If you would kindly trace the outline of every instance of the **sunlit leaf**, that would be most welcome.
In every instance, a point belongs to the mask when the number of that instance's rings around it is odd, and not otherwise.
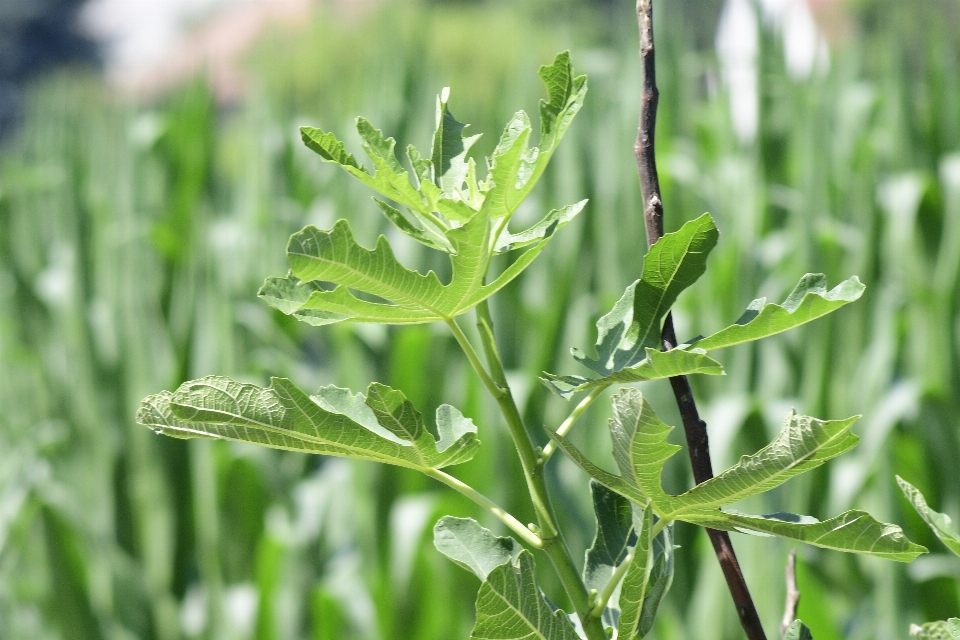
[[[818,466],[855,445],[858,439],[848,431],[855,418],[839,421],[822,421],[791,413],[784,422],[784,429],[775,441],[753,456],[745,456],[738,464],[716,477],[679,496],[668,495],[662,488],[661,475],[665,462],[681,448],[666,441],[672,428],[661,422],[638,390],[627,388],[612,397],[614,416],[609,422],[613,444],[613,455],[621,475],[616,475],[599,468],[563,437],[547,429],[548,433],[579,467],[599,483],[641,506],[649,505],[657,515],[670,521],[680,520],[711,528],[774,535],[832,549],[876,556],[899,561],[909,561],[927,550],[909,541],[898,526],[878,522],[865,512],[851,511],[824,522],[805,516],[786,514],[755,516],[720,511],[717,507],[728,505],[777,486],[788,479]]]
[[[799,620],[795,620],[787,629],[784,633],[783,640],[813,640],[813,637],[808,627]]]
[[[588,200],[583,200],[578,203],[550,211],[543,219],[524,231],[514,234],[507,231],[502,232],[497,239],[495,251],[499,253],[505,253],[537,243],[549,237],[580,213]]]
[[[472,459],[479,445],[474,424],[453,408],[445,404],[437,410],[437,439],[424,425],[421,415],[400,392],[378,383],[370,384],[366,396],[335,387],[324,387],[314,396],[309,396],[286,379],[273,377],[270,388],[236,382],[225,377],[212,376],[183,383],[175,393],[165,392],[145,398],[136,416],[139,423],[161,433],[183,438],[212,437],[258,444],[276,448],[378,461],[417,469],[445,467]]]
[[[908,540],[899,526],[879,522],[867,513],[859,510],[852,510],[822,522],[811,517],[787,513],[779,513],[761,516],[711,510],[685,512],[677,519],[713,529],[768,534],[832,550],[862,554],[902,562],[909,562],[928,550]]]
[[[480,587],[476,603],[476,623],[471,634],[473,640],[580,640],[575,629],[563,611],[553,609],[544,597],[538,585],[533,556],[524,549],[515,561],[500,565],[492,570]]]
[[[919,640],[960,640],[960,618],[950,618],[949,620],[932,622],[926,623],[921,626],[912,625],[910,631],[911,636],[915,637]]]
[[[859,441],[859,437],[851,433],[850,429],[859,416],[836,421],[822,421],[811,417],[798,415],[792,410],[784,420],[781,431],[773,441],[755,454],[742,457],[738,463],[715,477],[700,484],[678,497],[675,509],[688,509],[694,507],[717,507],[733,503],[767,491],[798,475],[822,465],[828,460],[852,449]]]
[[[679,349],[664,352],[648,347],[645,351],[645,358],[636,365],[620,370],[600,379],[591,379],[574,375],[562,376],[544,373],[540,380],[559,396],[569,399],[574,393],[617,383],[623,384],[669,378],[674,376],[696,374],[721,375],[725,373],[721,364],[698,349],[683,350]]]
[[[472,519],[446,516],[438,521],[434,528],[434,545],[442,553],[454,562],[478,576],[482,580],[486,580],[490,572],[498,566],[515,562],[523,548],[517,541],[510,537],[498,537]]]
[[[941,541],[955,554],[960,556],[960,537],[953,528],[951,518],[945,514],[930,509],[924,497],[919,490],[899,476],[896,476],[896,480],[905,496],[914,508]]]
[[[448,232],[447,236],[457,253],[451,257],[453,276],[449,284],[443,285],[433,271],[424,275],[406,268],[397,261],[385,237],[381,236],[373,250],[365,249],[356,243],[349,225],[345,220],[339,220],[331,231],[323,231],[311,226],[292,236],[288,249],[292,275],[298,282],[323,281],[340,286],[328,292],[313,284],[309,295],[296,294],[297,308],[284,299],[282,307],[276,303],[277,292],[302,289],[278,283],[276,278],[268,280],[261,292],[267,302],[288,313],[321,316],[323,324],[345,320],[399,324],[428,322],[449,319],[471,308],[511,280],[519,271],[506,272],[489,285],[482,284],[489,258],[483,245],[488,229],[487,221],[478,217],[465,226]],[[351,290],[365,293],[384,300],[380,303],[360,299]],[[527,250],[534,256],[543,248],[539,245]],[[528,264],[531,256],[522,265]]]
[[[632,552],[632,558],[620,588],[618,606],[621,612],[618,622],[618,639],[629,640],[642,637],[638,632],[651,573],[651,565],[653,558],[650,536],[653,515],[650,509],[639,511],[639,515],[633,518],[637,541]]]
[[[856,275],[842,282],[831,290],[827,290],[827,280],[823,274],[805,274],[782,304],[767,304],[765,297],[752,301],[742,316],[732,325],[708,337],[690,340],[696,347],[709,351],[764,338],[790,329],[828,314],[843,306],[860,298],[865,288]]]
[[[479,134],[471,137],[464,136],[463,132],[468,125],[458,122],[450,112],[447,104],[449,99],[449,88],[445,88],[437,100],[437,120],[432,149],[433,182],[440,190],[444,197],[452,199],[461,198],[464,184],[468,174],[468,165],[466,156],[473,144],[480,138]]]
[[[695,282],[705,271],[707,257],[717,242],[718,232],[711,216],[706,214],[685,224],[676,232],[666,234],[653,245],[645,256],[641,278],[630,285],[611,311],[597,322],[598,339],[596,345],[597,359],[590,358],[578,350],[574,350],[574,357],[583,364],[601,375],[606,376],[637,364],[644,358],[646,348],[659,349],[662,321],[680,293]]]
[[[627,387],[612,397],[613,417],[608,422],[613,442],[613,456],[622,475],[618,476],[601,470],[592,463],[566,439],[548,430],[550,435],[567,454],[593,478],[599,483],[642,506],[649,500],[654,500],[654,509],[662,513],[665,506],[671,505],[677,500],[662,489],[661,474],[665,462],[682,448],[666,441],[672,428],[660,421],[639,390]]]

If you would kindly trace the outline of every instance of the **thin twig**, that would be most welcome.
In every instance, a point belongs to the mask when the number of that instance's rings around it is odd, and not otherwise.
[[[782,636],[790,626],[796,619],[801,595],[797,585],[795,564],[796,562],[796,547],[790,549],[785,569],[786,581],[786,596],[784,612],[780,630]]]
[[[491,500],[470,486],[442,471],[428,468],[421,471],[427,475],[436,479],[454,489],[484,508],[499,519],[516,534],[531,546],[538,549],[543,547],[542,539],[519,521],[511,514],[500,507]]]
[[[663,209],[655,157],[655,128],[659,93],[656,86],[652,0],[637,0],[637,11],[640,36],[640,53],[643,70],[643,85],[640,108],[640,124],[634,149],[643,197],[643,207],[648,246],[652,246],[663,234]],[[738,612],[741,624],[749,640],[767,640],[746,584],[728,534],[721,531],[706,529],[708,533]],[[713,477],[706,425],[700,418],[689,381],[684,375],[670,379],[682,419],[695,481],[699,484]],[[664,322],[662,337],[663,348],[667,350],[677,345],[672,317],[669,313]]]
[[[581,401],[559,427],[556,432],[559,436],[565,436],[579,418],[609,385],[605,384],[597,387]],[[555,441],[551,440],[544,448],[540,456],[541,463],[545,463],[551,457],[557,446]]]

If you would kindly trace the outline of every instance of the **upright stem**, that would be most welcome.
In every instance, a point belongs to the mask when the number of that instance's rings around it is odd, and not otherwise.
[[[643,84],[640,108],[640,123],[634,150],[642,190],[644,217],[648,246],[652,246],[663,234],[663,209],[655,157],[655,129],[659,94],[656,84],[652,0],[637,0],[637,11],[640,36],[640,53],[643,70]],[[749,640],[767,640],[746,584],[728,534],[722,531],[707,529],[708,533],[738,612],[741,624]],[[670,379],[682,419],[695,480],[699,484],[713,477],[706,425],[700,418],[690,384],[685,376],[678,376]],[[663,347],[667,350],[677,345],[672,317],[669,313],[664,322],[662,337]]]
[[[590,615],[589,597],[566,542],[563,537],[550,501],[543,473],[544,465],[524,424],[509,387],[495,339],[492,320],[487,302],[479,303],[476,311],[478,328],[490,371],[489,377],[497,389],[490,391],[497,401],[504,416],[520,459],[527,485],[537,516],[542,549],[550,559],[580,619],[589,640],[607,640],[601,620]]]

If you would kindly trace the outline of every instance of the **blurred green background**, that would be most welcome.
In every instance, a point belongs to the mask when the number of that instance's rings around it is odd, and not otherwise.
[[[589,207],[493,305],[503,350],[529,425],[556,424],[571,407],[535,382],[537,372],[581,373],[567,350],[592,344],[594,322],[638,275],[645,245],[632,147],[636,131],[639,75],[633,1],[421,2],[405,0],[348,17],[323,3],[298,30],[271,30],[245,58],[248,82],[241,99],[222,104],[201,79],[149,101],[124,99],[94,72],[71,68],[36,79],[24,93],[21,125],[0,145],[0,639],[449,639],[469,637],[477,581],[433,550],[431,527],[441,514],[470,515],[497,530],[498,523],[446,488],[406,470],[231,444],[160,438],[132,421],[141,397],[212,372],[264,384],[271,375],[288,376],[305,389],[333,383],[360,391],[373,379],[401,388],[425,414],[449,401],[477,422],[485,446],[478,458],[452,471],[527,521],[533,520],[504,424],[443,327],[305,326],[272,311],[254,295],[265,276],[285,273],[285,239],[308,222],[326,227],[345,216],[367,247],[383,231],[407,265],[427,269],[438,259],[390,229],[364,188],[302,147],[295,127],[306,123],[334,131],[357,153],[351,119],[361,114],[399,141],[424,147],[432,134],[435,94],[450,85],[455,116],[483,134],[477,158],[491,151],[507,118],[519,107],[533,113],[543,92],[536,69],[566,48],[591,84],[587,102],[521,219],[588,197]],[[722,354],[728,376],[694,381],[709,429],[716,469],[767,443],[790,407],[825,419],[864,414],[855,430],[864,439],[856,451],[743,507],[758,512],[785,510],[825,517],[856,506],[894,523],[933,552],[908,566],[809,548],[799,550],[800,614],[819,640],[905,638],[909,624],[960,614],[959,569],[899,494],[892,475],[901,474],[954,519],[960,514],[960,7],[957,0],[812,2],[806,14],[790,1],[671,0],[656,4],[658,81],[661,93],[657,144],[668,231],[709,210],[722,232],[707,275],[682,297],[675,312],[681,339],[732,322],[754,296],[781,300],[804,272],[826,272],[832,284],[855,273],[869,286],[863,300],[798,331]],[[722,640],[743,637],[706,535],[680,522],[677,578],[653,634],[658,639]],[[734,542],[770,638],[779,632],[786,543],[736,534]],[[594,535],[585,475],[558,454],[549,467],[556,500],[577,558]],[[606,403],[598,402],[573,437],[594,459],[610,461]],[[680,424],[667,384],[643,389],[667,423]],[[667,487],[680,492],[691,483],[685,456],[668,466]],[[550,598],[562,605],[563,592],[545,570],[542,583]]]

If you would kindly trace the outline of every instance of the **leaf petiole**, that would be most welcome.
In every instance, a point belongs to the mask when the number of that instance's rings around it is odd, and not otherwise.
[[[484,385],[495,399],[501,398],[504,394],[503,389],[495,383],[486,370],[469,340],[454,319],[450,318],[446,322],[471,365],[481,379]]]
[[[596,387],[585,397],[581,401],[559,427],[556,432],[559,436],[565,436],[579,418],[586,410],[599,396],[604,391],[610,386],[610,382]],[[544,448],[540,457],[541,463],[545,463],[553,454],[557,446],[556,441],[551,440]]]
[[[465,483],[442,471],[435,469],[422,469],[423,473],[443,483],[457,491],[488,511],[499,519],[517,535],[533,548],[539,549],[543,548],[543,540],[511,514],[500,507],[494,502]]]

